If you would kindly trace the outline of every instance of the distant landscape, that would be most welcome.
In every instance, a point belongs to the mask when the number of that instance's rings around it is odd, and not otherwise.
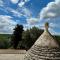
[[[0,41],[3,40],[4,41],[5,40],[9,40],[11,38],[11,34],[0,34]],[[58,35],[52,35],[58,40],[60,40],[60,36]]]
[[[10,46],[10,42],[11,34],[0,34],[0,48],[2,49],[11,47]]]
[[[11,34],[0,34],[0,40],[8,40],[11,36]]]
[[[11,47],[10,41],[11,43],[11,36],[13,35],[9,34],[0,34],[0,49],[7,49]],[[53,35],[54,39],[56,39],[59,43],[60,45],[60,36],[58,35]],[[24,42],[22,40],[22,44],[24,47]],[[29,43],[29,42],[28,41],[28,43]],[[29,49],[29,48],[28,47],[28,49]]]

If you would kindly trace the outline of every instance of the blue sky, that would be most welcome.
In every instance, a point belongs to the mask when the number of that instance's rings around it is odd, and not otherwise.
[[[31,26],[36,26],[42,29],[44,28],[44,24],[46,21],[50,23],[50,26],[49,31],[53,34],[55,34],[60,35],[60,25],[59,27],[60,23],[60,17],[59,19],[60,13],[60,8],[59,3],[60,5],[60,0],[0,0],[0,33],[1,33],[5,34],[3,33],[8,34],[13,32],[13,28],[14,28],[16,24],[22,24],[23,25],[25,30],[28,28],[33,27]]]

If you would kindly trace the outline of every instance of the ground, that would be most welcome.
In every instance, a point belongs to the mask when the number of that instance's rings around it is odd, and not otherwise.
[[[23,60],[24,56],[24,54],[0,54],[0,60]]]
[[[0,50],[0,60],[23,60],[24,56],[26,52],[25,50],[12,50],[8,49],[10,50],[6,49],[8,50]]]

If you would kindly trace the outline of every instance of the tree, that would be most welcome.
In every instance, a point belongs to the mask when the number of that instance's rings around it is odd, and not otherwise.
[[[42,30],[37,27],[32,27],[31,29],[27,29],[27,30],[23,32],[23,37],[22,35],[23,39],[22,44],[27,50],[30,49],[30,48],[34,43],[41,34],[42,34],[43,30]]]
[[[34,28],[33,26],[30,30],[30,33],[32,40],[33,45],[34,43],[37,39],[43,32],[43,30],[39,29],[39,28],[34,26]]]
[[[23,38],[22,36],[23,40],[23,42],[22,40],[23,45],[27,51],[31,46],[32,44],[32,40],[30,34],[30,30],[27,29],[27,30],[23,32]]]
[[[23,26],[18,24],[17,24],[12,35],[11,41],[12,41],[13,48],[16,49],[19,43],[20,40],[21,42],[22,38]]]

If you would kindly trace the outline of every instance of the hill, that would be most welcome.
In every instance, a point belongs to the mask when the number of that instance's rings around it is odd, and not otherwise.
[[[0,34],[0,40],[8,40],[11,36],[11,34]]]

